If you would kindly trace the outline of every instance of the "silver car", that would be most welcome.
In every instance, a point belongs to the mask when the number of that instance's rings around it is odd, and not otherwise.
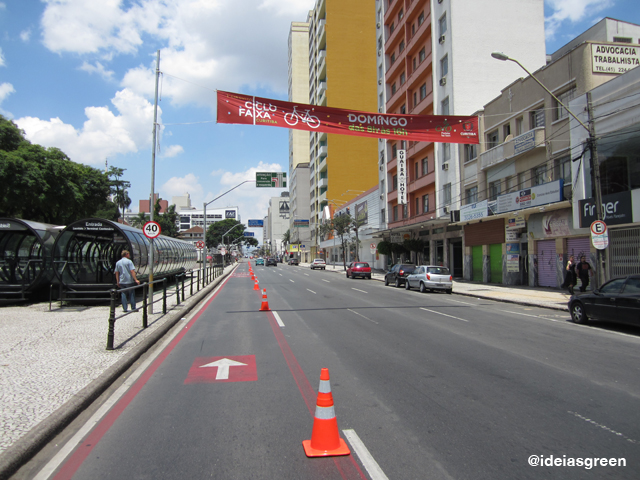
[[[452,277],[448,268],[440,266],[419,266],[408,276],[405,285],[405,289],[418,288],[423,293],[429,290],[444,290],[447,294],[451,294],[453,285],[452,281]]]

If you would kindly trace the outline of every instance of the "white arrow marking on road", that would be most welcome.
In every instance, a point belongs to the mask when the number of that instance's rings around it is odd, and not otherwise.
[[[229,366],[246,366],[247,364],[228,359],[229,358],[224,358],[205,365],[203,365],[198,368],[211,367],[217,367],[216,380],[224,380],[229,378]]]

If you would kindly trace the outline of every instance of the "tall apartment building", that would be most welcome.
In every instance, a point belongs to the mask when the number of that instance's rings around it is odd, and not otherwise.
[[[499,94],[504,84],[523,76],[517,65],[506,62],[496,62],[491,56],[492,51],[502,51],[518,59],[528,68],[537,69],[545,64],[544,0],[523,0],[516,2],[489,0],[384,0],[378,13],[382,20],[378,38],[378,48],[384,50],[384,77],[380,77],[386,88],[386,112],[419,115],[469,115],[481,109],[484,104]],[[456,276],[462,276],[463,258],[462,229],[458,226],[448,227],[450,210],[458,209],[464,186],[458,160],[459,153],[455,145],[425,142],[387,141],[386,160],[387,217],[390,241],[400,243],[406,238],[418,238],[426,241],[422,261],[449,266]],[[407,150],[408,201],[406,205],[399,205],[397,191],[397,151]]]
[[[317,0],[314,8],[308,15],[309,33],[309,104],[371,112],[377,111],[376,34],[376,20],[375,3],[370,0]],[[376,139],[323,133],[310,133],[309,147],[311,256],[317,255],[318,235],[317,226],[325,213],[330,212],[350,198],[348,194],[366,192],[378,183],[378,152]]]

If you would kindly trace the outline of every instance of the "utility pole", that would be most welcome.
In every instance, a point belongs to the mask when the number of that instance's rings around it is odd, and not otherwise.
[[[150,221],[154,221],[155,193],[155,165],[156,145],[157,123],[158,92],[160,69],[159,71],[160,57],[160,50],[157,50],[156,72],[155,79],[154,115],[153,122],[152,149],[151,187],[149,208],[150,210]],[[148,313],[153,315],[153,282],[154,260],[154,239],[150,239],[150,246],[148,254],[149,272],[148,307]]]
[[[591,92],[587,92],[587,107],[589,130],[589,144],[591,155],[591,161],[594,174],[593,173],[595,196],[596,220],[603,220],[600,168],[598,156],[595,128],[595,123],[593,113],[592,96]],[[606,280],[605,264],[606,258],[605,250],[597,249],[597,271],[598,287],[602,286]]]

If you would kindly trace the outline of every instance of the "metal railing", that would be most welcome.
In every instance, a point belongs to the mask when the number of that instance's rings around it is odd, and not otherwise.
[[[138,309],[126,312],[116,317],[116,307],[121,293],[143,288],[142,311],[142,329],[148,328],[148,289],[150,284],[157,284],[162,283],[162,297],[152,302],[153,303],[162,302],[162,314],[164,315],[168,312],[167,305],[167,299],[175,295],[176,297],[176,305],[179,305],[186,300],[185,291],[185,281],[187,277],[187,273],[175,275],[175,291],[171,293],[168,279],[166,278],[126,288],[109,290],[110,298],[110,310],[108,324],[108,330],[106,350],[114,350],[115,326],[116,321],[130,314],[138,311]],[[223,264],[216,264],[202,269],[190,271],[190,277],[189,294],[191,297],[194,293],[194,276],[196,284],[196,293],[200,291],[202,282],[202,288],[223,274],[224,268]]]

